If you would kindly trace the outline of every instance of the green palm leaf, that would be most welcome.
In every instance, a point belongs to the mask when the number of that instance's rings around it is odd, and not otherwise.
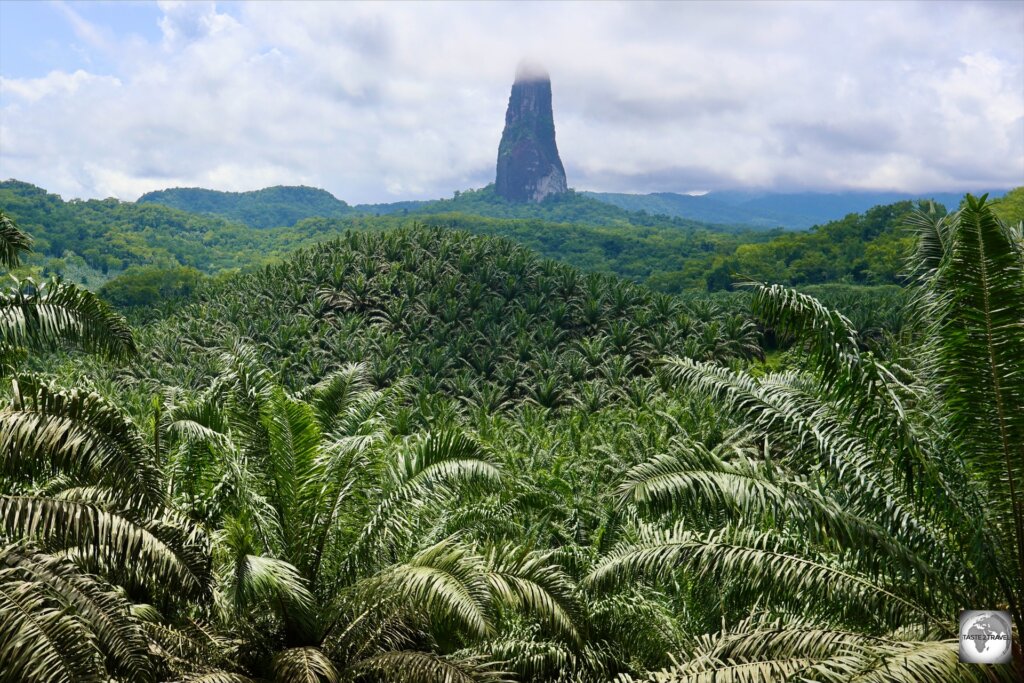
[[[39,284],[30,279],[18,283],[17,287],[0,294],[0,340],[7,349],[22,347],[40,351],[68,344],[114,359],[122,359],[135,355],[136,347],[132,333],[125,320],[91,292],[56,280]]]
[[[504,674],[485,662],[468,661],[445,657],[425,652],[404,650],[383,653],[361,661],[355,670],[359,679],[401,681],[409,683],[502,683],[509,680]]]
[[[817,555],[801,547],[798,539],[784,539],[774,534],[734,530],[729,528],[699,535],[679,525],[670,530],[644,529],[639,542],[622,546],[603,559],[587,578],[586,583],[597,588],[623,583],[641,575],[665,580],[677,572],[689,572],[723,586],[728,579],[734,598],[751,602],[759,598],[781,605],[807,606],[809,600],[817,595],[820,610],[838,609],[841,617],[887,625],[918,621],[949,631],[949,619],[934,615],[929,607],[904,594],[898,587],[888,586],[867,575],[860,574],[833,558]]]
[[[208,594],[210,583],[209,556],[204,540],[199,533],[187,534],[176,524],[162,523],[158,520],[144,520],[127,511],[111,509],[90,494],[80,500],[0,495],[0,519],[4,533],[14,537],[35,540],[46,549],[75,551],[80,560],[101,568],[116,578],[133,580],[136,584],[170,592],[175,591],[182,597]]]
[[[401,596],[433,620],[447,620],[458,625],[477,637],[487,637],[493,633],[493,625],[488,612],[490,593],[482,561],[465,547],[452,539],[447,539],[419,552],[407,562],[394,566],[371,582],[380,585],[381,589]]]
[[[33,581],[43,586],[79,617],[83,626],[89,630],[98,647],[108,662],[108,670],[140,682],[153,680],[153,667],[148,655],[147,641],[140,623],[132,617],[126,601],[90,576],[82,573],[70,562],[36,552],[30,548],[21,546],[9,546],[0,550],[0,567],[8,568],[7,581],[16,576],[25,581]]]
[[[32,239],[19,229],[13,219],[5,211],[0,210],[0,265],[9,269],[17,267],[20,263],[20,253],[31,250]]]
[[[80,681],[102,683],[106,677],[103,665],[103,657],[94,636],[80,619],[68,612],[62,604],[53,597],[45,584],[32,580],[18,580],[18,569],[0,568],[0,681],[38,681],[42,683],[76,683]]]
[[[349,564],[357,563],[374,551],[383,553],[385,557],[392,555],[399,544],[412,530],[410,512],[450,499],[461,493],[486,490],[499,482],[501,477],[499,468],[489,461],[489,456],[480,443],[458,430],[444,430],[414,439],[409,446],[400,450],[388,471],[391,487],[389,492],[378,504],[363,528],[359,538],[349,551]]]
[[[575,587],[567,574],[557,565],[552,562],[553,551],[542,552],[530,551],[523,547],[495,546],[486,552],[487,578],[494,601],[501,607],[516,609],[537,618],[553,632],[572,642],[579,643],[580,635],[574,623],[578,617],[579,610],[574,597]]]
[[[944,380],[942,388],[955,434],[963,445],[964,458],[989,489],[991,501],[1003,518],[1013,520],[1012,526],[1005,525],[1005,544],[1016,549],[1016,577],[1024,576],[1024,408],[1024,270],[1024,252],[1007,227],[995,217],[984,200],[968,196],[964,208],[951,220],[947,250],[932,284],[940,294],[938,307],[939,369]],[[1024,586],[1017,582],[1018,600],[1024,599]]]
[[[282,650],[275,655],[271,666],[275,683],[339,683],[339,674],[331,660],[317,647],[302,647]]]
[[[164,494],[161,475],[139,432],[121,412],[95,393],[85,393],[78,390],[61,390],[32,378],[22,377],[13,383],[13,399],[10,407],[0,411],[0,471],[8,476],[46,477],[59,473],[71,475],[76,481],[104,485],[143,511],[156,509],[163,504]]]

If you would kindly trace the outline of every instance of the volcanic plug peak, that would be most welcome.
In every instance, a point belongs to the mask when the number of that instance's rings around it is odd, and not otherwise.
[[[509,100],[504,128],[498,152],[495,189],[498,194],[510,201],[521,203],[542,201],[546,196],[567,192],[566,175],[556,147],[552,105],[552,92],[550,78],[541,66],[524,62],[519,65]]]

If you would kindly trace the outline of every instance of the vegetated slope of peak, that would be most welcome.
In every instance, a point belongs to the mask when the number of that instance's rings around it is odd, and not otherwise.
[[[548,409],[583,402],[597,407],[635,392],[645,395],[658,390],[652,375],[655,360],[667,354],[723,360],[760,355],[757,327],[746,317],[743,298],[731,296],[718,303],[706,297],[689,301],[657,293],[612,276],[583,273],[569,266],[540,258],[510,240],[480,237],[444,229],[413,228],[374,233],[353,233],[299,252],[283,263],[209,285],[195,295],[192,302],[144,329],[140,343],[149,355],[134,368],[138,379],[197,389],[215,376],[220,352],[240,339],[257,351],[291,389],[298,389],[353,361],[368,364],[373,383],[380,387],[407,381],[417,401],[430,403],[444,395],[443,405],[430,409],[457,413],[531,402]]]
[[[305,218],[316,216],[329,217],[338,217],[350,214],[354,211],[346,202],[338,199],[325,190],[306,186],[275,186],[253,191],[241,192],[225,192],[199,188],[174,188],[146,193],[137,200],[138,204],[155,203],[190,212],[218,216],[258,228],[289,226]]]

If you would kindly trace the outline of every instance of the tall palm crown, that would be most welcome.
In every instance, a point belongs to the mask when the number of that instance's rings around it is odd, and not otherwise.
[[[600,588],[633,579],[682,582],[717,591],[724,628],[717,636],[695,640],[678,665],[653,676],[665,681],[856,680],[907,681],[1018,680],[1024,669],[1018,640],[1014,645],[1014,664],[989,668],[958,664],[956,615],[960,609],[1002,608],[1012,612],[1017,635],[1024,629],[1024,528],[1022,521],[1024,462],[1024,252],[1020,226],[1008,227],[995,218],[985,202],[969,196],[963,209],[947,217],[919,213],[914,221],[920,243],[913,265],[917,280],[916,311],[924,340],[886,360],[865,349],[848,319],[805,295],[776,286],[757,285],[754,307],[778,333],[795,336],[802,349],[799,367],[759,377],[688,359],[667,360],[666,372],[678,383],[731,411],[740,429],[734,441],[714,449],[683,440],[671,451],[630,469],[617,491],[621,505],[637,509],[648,521],[593,570],[588,582]]]

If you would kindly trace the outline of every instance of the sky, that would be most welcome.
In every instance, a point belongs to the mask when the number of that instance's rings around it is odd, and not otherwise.
[[[441,3],[27,2],[0,0],[0,178],[18,178],[68,197],[135,199],[146,191],[187,185],[234,191],[300,184],[321,187],[352,204],[438,198],[493,182],[497,149],[515,68],[523,58],[543,64],[551,74],[557,142],[571,188],[615,192],[698,192],[728,189],[787,191],[890,190],[912,192],[1008,188],[1024,184],[1024,2],[687,2]]]

